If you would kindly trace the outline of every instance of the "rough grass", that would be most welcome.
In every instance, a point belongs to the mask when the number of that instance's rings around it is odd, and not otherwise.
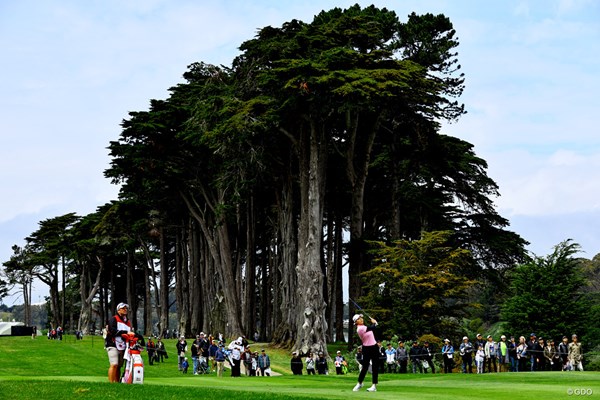
[[[352,388],[356,382],[356,375],[336,376],[294,376],[289,374],[289,355],[287,351],[273,348],[266,348],[272,359],[274,370],[284,375],[275,377],[250,377],[230,378],[228,370],[220,380],[214,374],[206,376],[183,375],[178,371],[174,354],[175,341],[166,341],[167,350],[174,355],[164,363],[159,365],[145,365],[145,385],[108,384],[106,375],[108,364],[101,337],[87,337],[82,341],[76,341],[69,335],[61,342],[39,337],[35,340],[25,337],[0,337],[0,399],[124,399],[133,400],[202,398],[209,399],[257,399],[268,398],[274,400],[296,398],[342,399],[370,397],[384,399],[512,399],[546,399],[600,396],[600,374],[593,372],[574,372],[512,373],[473,375],[451,374],[405,375],[387,374],[381,375],[378,393],[352,392]],[[255,350],[260,351],[265,345],[255,345]],[[365,387],[371,382],[368,376]],[[585,396],[579,395],[583,389]]]

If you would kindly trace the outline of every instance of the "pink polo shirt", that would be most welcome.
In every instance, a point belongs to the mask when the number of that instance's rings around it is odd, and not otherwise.
[[[365,325],[359,325],[357,328],[357,332],[362,341],[362,345],[365,346],[373,346],[377,344],[376,340],[375,339],[373,331],[367,331],[367,326]]]

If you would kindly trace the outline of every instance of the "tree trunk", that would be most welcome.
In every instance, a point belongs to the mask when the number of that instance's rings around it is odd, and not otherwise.
[[[300,164],[309,168],[301,168],[301,211],[299,227],[297,276],[298,282],[296,293],[297,305],[297,334],[293,349],[305,355],[309,350],[316,354],[321,351],[327,355],[326,338],[327,322],[325,318],[325,301],[323,293],[323,282],[324,278],[321,267],[322,238],[326,158],[327,154],[327,148],[323,125],[311,120],[307,146],[300,146]]]
[[[221,285],[223,289],[225,297],[226,310],[228,321],[228,325],[226,333],[229,337],[240,336],[243,332],[241,324],[241,315],[240,294],[238,288],[238,276],[234,275],[234,267],[231,256],[232,252],[227,226],[224,221],[217,228],[222,263],[220,266],[223,272]]]
[[[334,321],[335,315],[335,295],[336,272],[334,255],[335,247],[334,220],[333,213],[328,215],[326,233],[327,240],[326,243],[326,260],[325,262],[327,266],[326,278],[328,290],[326,294],[327,301],[326,312],[326,317],[327,321]],[[334,341],[334,331],[333,333],[334,324],[329,324],[327,330],[326,334],[329,342]]]
[[[269,265],[273,266],[269,274],[267,263],[263,263],[262,274],[263,296],[263,311],[261,316],[265,331],[267,328],[267,322],[272,322],[273,341],[286,347],[292,345],[297,331],[296,322],[296,302],[297,274],[295,270],[297,263],[298,252],[297,248],[293,188],[291,178],[291,172],[288,168],[287,174],[283,178],[281,193],[277,200],[278,204],[278,241],[274,245],[276,249]],[[273,303],[272,318],[269,318],[269,287],[273,287]]]
[[[150,270],[154,268],[154,263],[148,251],[147,257],[147,264],[144,269],[144,310],[143,314],[144,320],[144,332],[146,337],[152,335],[152,306],[151,283],[151,277]]]
[[[235,274],[227,222],[223,216],[219,216],[217,220],[210,224],[207,218],[208,212],[198,205],[193,196],[182,193],[180,193],[187,206],[191,214],[198,222],[208,246],[209,252],[218,270],[218,275],[220,279],[220,284],[225,302],[225,316],[228,322],[225,332],[226,337],[232,337],[241,335],[242,333],[240,317],[241,313],[240,294],[237,289],[239,285],[238,278]],[[211,202],[206,193],[203,194],[209,208],[214,209],[214,205],[223,203],[224,192],[219,189],[219,200]]]
[[[60,325],[59,314],[59,306],[58,301],[59,297],[58,282],[58,266],[54,264],[50,264],[46,265],[43,265],[44,269],[40,271],[33,273],[38,279],[48,286],[49,290],[50,306],[50,311],[52,315],[51,327],[54,328],[58,327]]]
[[[58,302],[59,298],[58,281],[58,273],[57,266],[52,265],[49,269],[50,280],[48,281],[49,291],[51,310],[52,316],[53,314],[52,323],[53,327],[56,328],[61,325],[60,316],[60,310]]]
[[[399,151],[398,148],[398,135],[394,135],[392,139],[391,150],[392,155],[391,160],[392,166],[391,177],[392,181],[391,200],[391,211],[390,209],[392,223],[390,227],[390,240],[397,240],[401,238],[401,195],[400,190],[401,186],[400,163],[400,159],[397,155]]]
[[[335,228],[334,238],[335,236],[334,268],[335,272],[334,298],[335,310],[335,341],[340,342],[345,341],[344,330],[344,320],[343,285],[343,281],[342,277],[343,273],[343,222],[341,217],[336,219]]]
[[[158,335],[161,336],[163,331],[168,328],[169,318],[168,320],[169,308],[169,287],[170,283],[169,278],[169,271],[166,253],[165,233],[163,228],[161,226],[160,231],[160,288],[159,305],[160,303],[159,312],[159,316]],[[175,240],[175,246],[179,245],[176,238]]]
[[[180,335],[188,335],[192,332],[187,331],[190,329],[189,316],[189,306],[190,302],[189,295],[189,266],[192,261],[191,259],[192,255],[190,251],[193,245],[192,243],[193,239],[191,221],[184,235],[185,240],[182,240],[181,246],[179,248],[180,255],[179,260],[179,265],[177,266],[178,290],[176,301],[177,301],[178,319],[177,329]]]
[[[135,265],[134,255],[135,249],[131,249],[127,252],[126,287],[126,294],[127,302],[129,305],[128,317],[130,318],[132,328],[137,329],[137,307],[134,275]],[[117,299],[117,303],[121,302],[121,299]]]
[[[103,258],[97,257],[99,267],[94,284],[90,287],[89,283],[91,276],[90,266],[87,262],[82,264],[82,271],[80,277],[80,286],[81,308],[80,317],[78,323],[78,330],[83,332],[84,336],[89,333],[90,323],[92,319],[93,305],[93,300],[101,285],[101,279],[104,268]]]
[[[22,282],[23,282],[22,287],[23,296],[24,304],[24,322],[26,326],[31,326],[32,324],[31,306],[32,286],[32,277],[26,272]]]
[[[244,311],[242,316],[246,330],[246,334],[253,334],[256,329],[256,306],[255,285],[256,281],[255,248],[254,233],[255,235],[254,208],[254,197],[251,195],[249,199],[246,214],[247,219],[246,224],[246,255],[244,287],[244,296],[245,300],[243,305]]]
[[[61,255],[61,282],[62,286],[61,307],[61,313],[58,319],[63,326],[64,329],[64,323],[66,308],[66,274],[65,259],[64,255]]]
[[[205,286],[205,281],[202,272],[203,264],[201,260],[201,252],[200,248],[202,239],[200,237],[197,224],[191,217],[188,225],[190,226],[189,232],[190,238],[189,242],[190,264],[189,284],[190,312],[190,327],[192,336],[199,333],[203,330],[203,315],[204,317],[203,305],[208,297]]]

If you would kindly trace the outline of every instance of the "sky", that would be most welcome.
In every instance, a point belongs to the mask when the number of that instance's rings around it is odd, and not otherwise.
[[[95,211],[97,207],[118,197],[118,187],[102,176],[109,163],[107,145],[120,137],[120,123],[132,111],[147,111],[150,99],[166,99],[169,88],[181,82],[188,65],[198,61],[229,66],[242,42],[253,38],[262,26],[279,26],[295,18],[309,23],[318,12],[336,7],[347,8],[358,1],[304,0],[209,1],[199,0],[1,0],[0,5],[0,207],[0,263],[10,259],[13,244],[24,246],[24,238],[37,229],[40,221],[72,212],[82,215]],[[357,2],[394,10],[403,22],[411,12],[444,14],[451,19],[459,39],[458,56],[466,81],[462,100],[468,113],[457,122],[443,127],[442,132],[473,143],[477,154],[488,162],[488,175],[498,183],[501,195],[494,200],[499,213],[511,222],[510,228],[529,242],[528,251],[539,256],[549,255],[557,244],[569,238],[581,246],[581,257],[591,258],[600,252],[600,137],[598,130],[600,79],[600,2],[593,0],[449,0],[387,1]],[[42,301],[48,290],[37,284],[32,301]],[[3,300],[8,305],[23,302],[17,295]]]

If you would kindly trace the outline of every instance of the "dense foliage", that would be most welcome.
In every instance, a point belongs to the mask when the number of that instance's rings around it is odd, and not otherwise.
[[[522,264],[513,269],[509,274],[510,286],[510,294],[503,306],[503,318],[507,323],[507,330],[516,335],[528,335],[533,332],[540,336],[559,339],[564,335],[569,336],[573,333],[583,334],[587,326],[590,303],[584,299],[583,289],[586,282],[583,275],[581,262],[573,256],[579,251],[578,245],[570,241],[566,241],[557,245],[553,253],[545,257],[537,257],[528,263]]]
[[[439,336],[452,337],[457,329],[459,317],[465,317],[465,307],[469,305],[467,290],[476,282],[465,277],[462,272],[471,261],[469,250],[453,247],[450,239],[454,232],[448,231],[424,232],[421,239],[412,241],[400,240],[388,245],[381,242],[373,243],[374,268],[362,274],[369,288],[368,295],[363,298],[366,304],[370,304],[384,324],[387,332],[406,338],[415,338],[427,333]]]

